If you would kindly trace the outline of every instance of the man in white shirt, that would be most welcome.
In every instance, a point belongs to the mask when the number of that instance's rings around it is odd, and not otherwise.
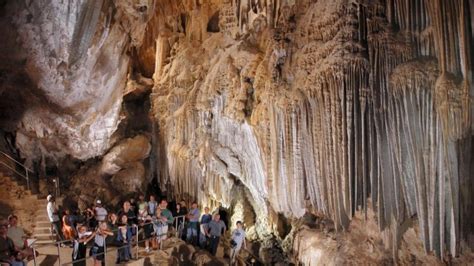
[[[100,223],[101,222],[106,221],[108,213],[106,209],[103,206],[102,208],[101,200],[97,200],[96,202],[96,206],[94,209],[95,217],[96,221]]]
[[[63,238],[61,232],[61,226],[57,208],[55,204],[55,199],[52,195],[48,195],[47,198],[48,203],[47,206],[47,214],[52,226],[52,228],[56,234],[57,238],[57,240],[62,240]]]

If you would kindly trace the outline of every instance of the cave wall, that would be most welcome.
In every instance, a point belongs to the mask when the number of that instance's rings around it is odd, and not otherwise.
[[[153,112],[160,129],[159,140],[154,143],[163,155],[159,160],[161,185],[172,183],[175,195],[199,199],[205,205],[216,201],[230,207],[233,198],[231,192],[237,181],[248,189],[249,201],[256,214],[256,226],[261,234],[271,233],[279,212],[286,217],[298,218],[309,212],[321,213],[333,219],[337,230],[347,229],[356,210],[367,211],[369,200],[376,210],[376,220],[380,229],[389,232],[387,240],[395,256],[406,227],[404,222],[416,217],[425,250],[441,256],[459,253],[461,240],[468,240],[473,228],[467,217],[472,217],[472,123],[472,33],[469,1],[394,1],[164,1],[157,4],[158,19],[151,20],[147,27],[148,32],[161,32],[156,35],[154,86],[152,96]],[[144,54],[141,58],[147,64],[154,63]],[[219,17],[218,28],[215,24],[216,13]]]
[[[461,254],[465,244],[472,246],[474,188],[473,123],[472,48],[473,37],[472,0],[410,0],[140,0],[126,1],[98,0],[0,1],[1,20],[7,23],[0,28],[9,41],[0,44],[4,51],[0,64],[0,96],[11,106],[25,106],[1,114],[0,126],[16,133],[16,146],[28,164],[34,161],[53,161],[68,158],[88,162],[71,177],[71,189],[84,205],[99,195],[102,199],[119,202],[119,195],[142,189],[157,174],[162,190],[172,197],[198,201],[203,205],[222,207],[234,212],[231,222],[242,218],[249,226],[250,238],[262,240],[263,246],[278,242],[311,264],[316,260],[310,248],[305,255],[290,239],[304,239],[305,231],[288,233],[290,224],[311,213],[330,220],[337,232],[349,232],[355,220],[367,219],[383,233],[385,243],[395,258],[406,234],[418,236],[425,252],[442,257]],[[148,100],[140,107],[140,102],[149,92],[151,121],[140,120],[147,115]],[[281,254],[271,254],[269,261],[281,259]],[[149,170],[142,161],[150,155]],[[84,184],[95,188],[90,191],[83,191]]]
[[[21,106],[22,115],[17,123],[16,134],[16,145],[29,165],[43,157],[58,161],[66,156],[82,160],[103,155],[117,139],[113,135],[122,119],[121,114],[122,102],[130,66],[130,50],[141,43],[147,21],[153,13],[151,1],[117,1],[97,0],[60,1],[43,0],[39,1],[7,1],[4,8],[7,12],[3,18],[8,21],[2,28],[13,27],[16,31],[16,48],[24,59],[21,64],[13,67],[25,71],[32,84],[26,97],[30,101]]]

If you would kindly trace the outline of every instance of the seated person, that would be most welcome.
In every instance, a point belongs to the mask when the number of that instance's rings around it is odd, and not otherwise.
[[[22,253],[20,254],[30,259],[34,258],[33,257],[33,249],[27,245],[26,240],[28,236],[22,227],[18,226],[18,217],[15,215],[10,215],[8,218],[9,226],[8,230],[7,235],[12,240],[15,245],[15,247]]]
[[[16,262],[18,253],[18,249],[16,248],[14,243],[12,239],[7,236],[8,228],[8,222],[4,219],[0,219],[0,265],[10,265],[15,262]]]

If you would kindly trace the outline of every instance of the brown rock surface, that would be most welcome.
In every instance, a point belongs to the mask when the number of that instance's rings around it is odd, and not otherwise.
[[[246,220],[250,239],[260,241],[256,251],[270,264],[281,263],[292,254],[305,263],[380,263],[441,263],[451,256],[470,256],[467,247],[474,247],[474,191],[472,139],[474,127],[472,68],[473,56],[472,1],[389,0],[385,1],[347,0],[227,0],[98,1],[84,0],[75,2],[37,1],[11,1],[4,7],[9,18],[13,18],[16,35],[7,30],[7,36],[17,36],[27,60],[20,66],[21,60],[11,56],[36,87],[27,93],[34,101],[21,112],[16,132],[16,145],[27,162],[53,160],[69,156],[82,160],[97,157],[102,161],[72,176],[74,188],[87,199],[98,196],[110,199],[119,191],[123,193],[145,187],[148,181],[145,177],[157,175],[161,189],[176,197],[232,212],[231,222]],[[128,131],[119,126],[126,117],[124,96],[136,99],[146,98],[142,104],[149,112],[150,132]],[[304,229],[293,242],[294,223],[309,213],[322,218],[321,230]],[[142,161],[149,153],[151,168],[146,170]],[[90,191],[81,191],[81,181],[93,187]],[[86,175],[84,181],[75,180]]]

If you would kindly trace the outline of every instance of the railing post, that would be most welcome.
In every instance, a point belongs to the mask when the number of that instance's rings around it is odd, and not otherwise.
[[[61,261],[60,248],[60,242],[57,242],[57,247],[58,259],[59,265],[61,265]]]
[[[136,230],[136,260],[138,260],[139,256],[139,240],[138,227],[139,226],[135,225],[136,229],[135,232]]]
[[[34,241],[32,245],[33,255],[33,260],[34,266],[36,266],[36,252],[35,243]]]
[[[30,186],[29,179],[28,170],[25,168],[27,183],[27,190],[30,190]]]
[[[106,265],[107,257],[107,250],[106,241],[106,237],[104,237],[104,261],[103,265]]]

